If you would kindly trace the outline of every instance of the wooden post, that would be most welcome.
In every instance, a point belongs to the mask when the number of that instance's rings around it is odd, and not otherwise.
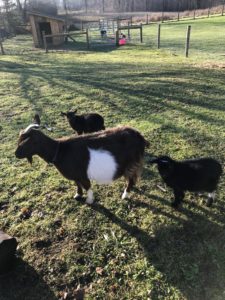
[[[128,39],[131,40],[130,33],[130,27],[129,29],[130,25],[130,22],[128,22]]]
[[[163,24],[164,20],[164,14],[165,4],[165,0],[163,0],[162,7],[163,5],[162,10],[162,17],[161,21]]]
[[[178,1],[178,10],[177,21],[180,21],[180,1]]]
[[[47,52],[48,54],[47,41],[45,34],[45,31],[42,31],[43,43],[46,54]]]
[[[117,31],[120,26],[120,21],[121,20],[117,19]]]
[[[4,55],[5,54],[3,46],[3,38],[1,32],[0,33],[0,44],[1,54]]]
[[[130,23],[131,21],[131,27],[133,24],[133,17],[131,15]]]
[[[117,29],[116,32],[116,46],[119,46],[119,29]]]
[[[83,30],[83,21],[81,19],[81,30]]]
[[[146,19],[146,23],[148,26],[149,22],[149,17],[147,13]]]
[[[223,0],[222,11],[222,16],[224,16],[224,9],[225,5],[224,0]]]
[[[91,48],[90,47],[89,38],[89,30],[87,27],[86,31],[86,35],[87,49]]]
[[[196,17],[196,11],[194,9],[194,13],[193,17],[194,21]]]
[[[187,30],[186,41],[185,52],[185,56],[188,57],[189,56],[189,52],[190,40],[191,26],[192,25],[188,25]]]
[[[4,55],[5,54],[2,42],[0,39],[0,44],[1,54]]]
[[[160,49],[160,44],[161,30],[161,24],[158,24],[158,37],[157,44],[157,48]]]
[[[140,42],[143,43],[143,28],[141,23],[140,30]]]

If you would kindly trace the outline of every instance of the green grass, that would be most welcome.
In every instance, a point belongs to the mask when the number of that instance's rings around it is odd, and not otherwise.
[[[0,137],[0,163],[1,167],[0,188],[0,228],[19,239],[18,262],[13,272],[0,279],[0,300],[25,299],[61,299],[64,292],[68,292],[68,299],[73,299],[84,294],[86,299],[159,299],[222,300],[225,296],[225,211],[224,204],[225,190],[224,177],[220,183],[216,202],[210,210],[202,202],[203,198],[188,193],[181,209],[177,212],[170,207],[172,194],[169,189],[165,194],[156,185],[163,185],[155,167],[148,165],[147,161],[150,155],[168,154],[177,159],[205,156],[215,157],[224,164],[225,154],[225,105],[224,101],[225,85],[223,46],[224,41],[212,43],[204,42],[201,37],[207,32],[208,42],[224,32],[224,18],[196,21],[195,41],[202,48],[193,50],[190,59],[185,59],[180,50],[166,48],[157,51],[149,44],[128,46],[119,48],[85,50],[45,54],[41,51],[29,51],[30,39],[23,36],[22,46],[11,39],[4,46],[17,55],[8,55],[0,57]],[[72,130],[60,115],[60,111],[77,107],[80,113],[96,111],[103,115],[107,127],[123,124],[132,126],[141,131],[150,143],[146,156],[143,174],[130,200],[121,200],[124,183],[123,179],[116,181],[110,187],[93,185],[97,204],[88,206],[73,199],[75,191],[74,184],[63,178],[55,169],[35,156],[32,167],[24,160],[17,160],[14,155],[20,130],[28,125],[35,112],[41,113],[42,121],[54,127],[54,132],[49,134],[54,137],[72,134]],[[186,24],[166,24],[167,31],[177,26],[176,36],[181,35]],[[20,213],[28,208],[32,213],[31,217],[24,220]],[[17,44],[18,51],[13,43]]]

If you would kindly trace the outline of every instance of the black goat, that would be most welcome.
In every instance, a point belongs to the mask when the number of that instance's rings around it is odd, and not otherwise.
[[[33,119],[34,124],[36,124],[40,125],[41,123],[40,117],[39,114],[35,114],[34,118]]]
[[[198,192],[209,192],[207,206],[211,206],[215,197],[215,192],[220,177],[222,173],[222,167],[220,163],[214,159],[210,158],[204,158],[188,160],[180,161],[176,161],[167,156],[162,156],[150,160],[150,163],[157,163],[159,172],[163,180],[167,185],[173,189],[175,199],[172,203],[172,207],[177,207],[183,199],[185,195],[185,191]]]
[[[132,187],[134,186],[141,171],[145,146],[149,144],[138,131],[128,127],[122,127],[114,128],[99,132],[71,138],[66,138],[54,140],[47,136],[39,130],[31,128],[34,126],[37,128],[37,124],[28,126],[20,135],[18,145],[15,154],[18,159],[27,158],[30,163],[32,163],[32,156],[37,155],[44,159],[47,163],[53,163],[63,176],[70,180],[74,180],[78,188],[76,198],[83,195],[83,187],[87,192],[87,198],[86,202],[90,204],[93,202],[93,193],[91,189],[91,185],[90,180],[94,180],[98,183],[103,184],[108,184],[123,175],[127,180],[127,185],[123,194],[122,199],[126,198]]]
[[[69,112],[65,112],[67,113],[61,112],[61,116],[66,116],[69,123],[72,128],[76,131],[78,135],[80,135],[84,133],[90,133],[99,131],[105,129],[104,122],[104,120],[102,116],[96,113],[92,113],[79,115],[76,115],[77,110]]]

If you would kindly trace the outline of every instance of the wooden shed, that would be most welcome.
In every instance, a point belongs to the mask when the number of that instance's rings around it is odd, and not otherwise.
[[[65,20],[61,18],[56,16],[44,15],[40,13],[36,13],[30,12],[29,15],[31,28],[33,37],[34,45],[36,47],[43,47],[43,33],[44,31],[46,35],[51,35],[63,33],[65,29]],[[63,36],[57,36],[55,37],[51,37],[47,38],[47,43],[53,45],[53,46],[57,46],[63,44],[64,42],[65,37]]]

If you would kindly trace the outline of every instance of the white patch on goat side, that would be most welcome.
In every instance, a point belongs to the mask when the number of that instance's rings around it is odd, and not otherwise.
[[[125,189],[122,195],[122,198],[123,200],[129,197],[127,196],[129,195],[126,189]]]
[[[213,193],[209,193],[208,196],[208,197],[213,199],[214,201],[215,197],[215,192],[211,192]]]
[[[87,196],[86,201],[87,204],[92,204],[94,201],[93,192],[90,188],[87,192]]]
[[[90,180],[93,180],[100,184],[108,184],[112,182],[116,172],[117,168],[117,164],[114,157],[113,156],[109,151],[103,150],[94,150],[89,148],[88,151],[89,149],[90,158],[87,171],[87,175]]]

